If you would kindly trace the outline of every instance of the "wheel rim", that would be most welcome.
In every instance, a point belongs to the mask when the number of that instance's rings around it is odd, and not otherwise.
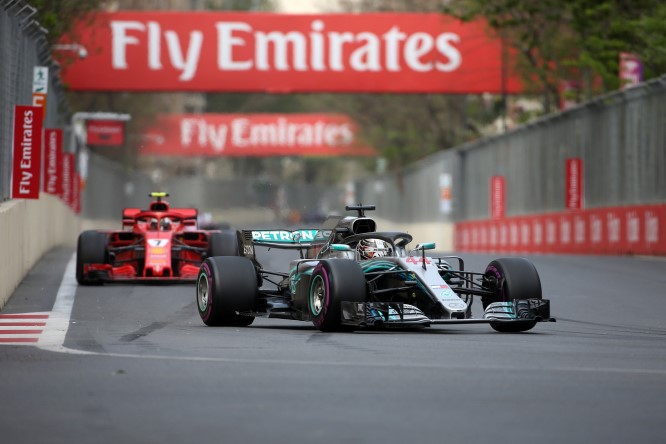
[[[201,273],[198,280],[197,287],[197,299],[199,310],[204,313],[208,307],[209,301],[209,288],[208,277],[205,273]]]
[[[503,278],[502,274],[493,264],[486,269],[486,274],[490,274],[494,276],[500,282]],[[505,287],[507,286],[505,281],[499,289],[498,287],[497,298],[496,302],[503,302],[507,301]]]
[[[322,311],[324,307],[326,296],[326,285],[322,275],[318,275],[313,278],[313,281],[311,286],[310,297],[310,303],[311,311],[314,316],[318,316]]]

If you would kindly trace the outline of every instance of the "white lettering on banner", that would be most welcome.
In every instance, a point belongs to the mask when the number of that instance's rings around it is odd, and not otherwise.
[[[222,152],[226,145],[228,129],[227,125],[223,124],[217,125],[209,124],[203,119],[189,118],[185,118],[181,120],[180,130],[181,128],[181,145],[187,149],[192,145],[193,139],[196,131],[196,136],[197,144],[201,147],[206,147],[210,144],[215,152]]]
[[[166,31],[165,34],[171,65],[183,72],[178,80],[185,81],[189,81],[194,77],[198,65],[203,39],[203,34],[199,31],[193,31],[190,35],[190,40],[186,54],[184,58],[178,35],[173,31]]]
[[[586,227],[585,224],[585,220],[582,218],[575,218],[574,233],[575,243],[580,244],[585,242],[585,231]]]
[[[521,245],[526,246],[530,245],[530,227],[528,223],[525,223],[521,224]]]
[[[556,243],[556,238],[557,226],[554,220],[549,219],[546,223],[546,230],[547,242],[550,246],[551,245]]]
[[[629,212],[626,217],[627,219],[627,238],[628,242],[638,242],[640,239],[640,221],[638,217],[636,212]]]
[[[87,128],[88,132],[90,133],[107,135],[118,134],[122,133],[122,127],[116,126],[110,126],[103,124],[97,124],[94,122],[89,122]]]
[[[422,72],[426,72],[432,70],[432,62],[428,63],[422,63],[420,59],[426,54],[431,51],[434,44],[432,37],[429,34],[418,32],[409,37],[405,45],[405,60],[408,66],[415,71]]]
[[[333,71],[380,72],[384,71],[397,72],[405,68],[417,72],[453,72],[462,66],[462,55],[457,46],[461,43],[460,35],[446,31],[438,35],[421,32],[406,34],[397,26],[380,35],[370,31],[350,32],[325,31],[325,22],[317,18],[310,23],[310,32],[306,34],[298,31],[257,31],[248,23],[240,21],[227,22],[221,21],[215,23],[217,35],[216,47],[217,66],[220,71],[249,71],[253,69],[260,71]],[[146,60],[148,68],[156,71],[164,69],[162,57],[162,42],[165,41],[170,65],[180,72],[179,81],[190,82],[195,76],[201,60],[201,51],[204,44],[204,33],[201,29],[190,31],[189,41],[183,42],[177,31],[163,30],[157,21],[112,20],[110,24],[112,35],[112,68],[125,71],[129,68],[127,53],[129,46],[142,47],[141,43],[145,40],[147,49]],[[344,45],[354,45],[353,50],[347,55]],[[249,47],[255,50],[251,56],[243,56]]]
[[[128,69],[126,53],[126,49],[127,45],[139,45],[139,39],[135,37],[131,37],[126,34],[128,30],[144,31],[145,27],[142,23],[135,21],[112,21],[110,25],[112,32],[112,65],[114,69]],[[154,52],[156,49],[149,46],[148,50],[149,56],[149,60],[152,60],[150,54]],[[161,69],[161,65],[160,67],[154,69]]]
[[[318,71],[325,71],[324,52],[324,39],[320,32],[324,29],[324,23],[320,20],[314,20],[311,25],[312,32],[310,34],[310,39],[312,47],[310,62],[313,70]]]
[[[535,221],[533,225],[533,237],[534,245],[537,245],[535,246],[541,245],[542,241],[543,233],[543,226],[541,222],[539,221]]]
[[[273,67],[279,71],[288,71],[290,68],[287,58],[288,50],[288,46],[291,45],[293,52],[293,66],[296,71],[307,71],[306,56],[306,40],[304,35],[298,32],[289,32],[285,34],[275,31],[267,33],[259,32],[255,32],[256,68],[261,71],[268,71]],[[274,52],[273,65],[269,60],[269,45],[273,46]]]
[[[240,61],[234,61],[233,56],[233,46],[245,46],[245,41],[241,38],[233,36],[233,31],[240,31],[248,33],[252,31],[251,26],[246,23],[238,22],[225,22],[216,24],[218,39],[218,68],[222,71],[244,71],[252,69],[252,61],[248,60]]]
[[[23,116],[22,137],[20,145],[22,148],[19,166],[21,170],[21,174],[19,184],[19,195],[26,195],[30,194],[31,186],[31,182],[33,175],[30,171],[24,171],[30,169],[32,165],[32,160],[33,138],[32,130],[33,116],[34,114],[32,110],[25,111]]]
[[[620,219],[613,213],[608,213],[607,215],[608,237],[608,241],[612,243],[620,242]]]
[[[365,41],[365,45],[355,50],[352,54],[350,60],[350,64],[353,69],[360,72],[368,71],[381,72],[381,67],[379,59],[379,54],[380,40],[375,34],[367,32],[358,33],[357,41]]]
[[[161,70],[163,66],[161,62],[161,43],[160,45],[161,32],[159,24],[155,22],[148,22],[148,49],[149,47],[148,56],[148,65],[151,70]]]
[[[590,219],[591,241],[596,244],[601,242],[602,238],[602,218],[592,215]]]
[[[47,184],[47,192],[51,193],[51,194],[55,193],[58,177],[56,176],[57,172],[57,135],[55,131],[51,131],[49,134],[49,140],[47,141],[48,153],[48,165],[47,170],[49,178]]]
[[[438,71],[446,72],[450,72],[454,71],[460,67],[462,63],[462,56],[460,52],[452,43],[460,43],[460,37],[454,33],[443,33],[437,37],[437,47],[440,53],[450,60],[448,63],[442,63],[438,61],[435,63]]]
[[[561,243],[566,244],[570,243],[571,237],[571,226],[568,220],[564,219],[563,218],[560,222],[560,235]]]
[[[148,27],[148,52],[147,57],[148,65],[151,70],[159,70],[163,69],[161,58],[161,29],[159,23],[150,20],[146,25],[138,21],[121,21],[115,20],[110,23],[112,34],[112,65],[114,69],[125,70],[129,68],[127,62],[127,45],[140,45],[140,37],[127,34],[131,31],[138,31],[144,35]],[[199,63],[201,47],[203,43],[203,32],[194,30],[190,34],[190,40],[184,56],[179,37],[176,32],[167,30],[164,34],[166,39],[169,58],[172,66],[181,71],[179,81],[189,81],[194,77]]]
[[[657,243],[659,240],[659,220],[655,213],[651,211],[647,211],[645,214],[645,235],[647,243]]]
[[[505,245],[507,245],[508,241],[508,229],[506,225],[502,225],[500,228],[500,244],[504,246]]]
[[[495,246],[497,245],[498,239],[498,230],[496,226],[491,226],[490,231],[490,245],[494,247]]]
[[[511,223],[510,226],[510,242],[511,246],[517,246],[519,241],[519,231],[518,227],[515,223]]]
[[[231,124],[231,134],[232,144],[239,147],[254,146],[331,146],[350,145],[353,141],[354,135],[349,123],[337,124],[329,124],[319,121],[313,124],[305,123],[291,123],[283,118],[279,118],[276,123],[264,123],[252,124],[249,119],[239,118],[233,120]]]
[[[33,174],[28,171],[22,171],[21,174],[21,178],[19,188],[19,194],[29,194],[30,190],[30,185]]]
[[[63,168],[62,172],[63,178],[62,177],[63,190],[62,199],[68,204],[71,200],[71,180],[72,168],[73,166],[71,157],[68,155],[63,155]]]
[[[230,124],[212,124],[201,118],[183,118],[180,122],[180,143],[185,150],[196,144],[201,148],[212,147],[213,151],[218,153],[223,151],[228,144],[235,147],[265,147],[326,146],[331,147],[351,145],[354,141],[354,133],[350,123],[327,123],[323,121],[317,121],[313,123],[293,123],[284,118],[278,118],[276,122],[266,123],[252,123],[252,119],[238,118],[231,120]]]

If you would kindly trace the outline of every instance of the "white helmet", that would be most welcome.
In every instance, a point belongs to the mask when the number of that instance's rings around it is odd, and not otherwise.
[[[392,251],[389,243],[379,239],[364,239],[359,241],[356,249],[359,260],[365,260],[380,257],[390,256]]]

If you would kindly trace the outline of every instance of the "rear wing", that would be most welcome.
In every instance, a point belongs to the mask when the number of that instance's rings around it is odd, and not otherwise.
[[[251,240],[254,245],[268,246],[278,248],[300,248],[310,246],[314,241],[321,242],[326,241],[321,235],[317,237],[320,230],[316,229],[300,229],[296,230],[244,230],[244,238]]]
[[[315,229],[279,230],[243,230],[241,235],[242,245],[242,252],[244,256],[253,259],[255,256],[254,247],[259,246],[283,249],[307,250],[308,258],[315,247],[323,245],[327,240],[330,235],[330,231]]]

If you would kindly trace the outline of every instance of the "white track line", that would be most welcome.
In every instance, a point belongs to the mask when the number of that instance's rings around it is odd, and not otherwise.
[[[89,352],[64,347],[64,342],[70,323],[71,314],[74,303],[77,288],[77,284],[75,276],[76,260],[76,254],[74,253],[69,261],[67,265],[51,312],[44,330],[39,339],[37,346],[41,349],[52,351],[74,354],[93,354]]]

